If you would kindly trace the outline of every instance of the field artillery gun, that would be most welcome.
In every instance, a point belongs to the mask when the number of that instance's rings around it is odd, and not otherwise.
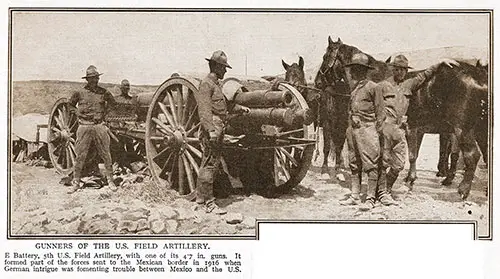
[[[259,90],[249,91],[237,79],[229,78],[222,82],[223,91],[229,101],[249,107],[251,112],[228,116],[223,148],[223,155],[230,171],[244,186],[263,187],[269,190],[289,190],[301,182],[310,166],[316,140],[312,125],[313,117],[302,95],[291,85],[282,82],[275,90]],[[110,110],[106,117],[106,122],[115,141],[127,146],[133,146],[138,155],[142,155],[146,158],[152,177],[157,185],[178,191],[183,196],[194,192],[203,150],[200,142],[201,128],[194,93],[198,92],[200,80],[190,77],[173,76],[160,85],[155,92],[138,94],[133,105],[119,104]],[[71,173],[76,160],[75,146],[78,123],[77,118],[67,100],[63,98],[57,101],[53,107],[49,119],[48,145],[50,158],[57,171],[63,174]]]

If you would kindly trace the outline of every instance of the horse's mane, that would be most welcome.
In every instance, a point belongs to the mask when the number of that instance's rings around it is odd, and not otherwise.
[[[368,57],[369,61],[369,65],[373,66],[375,69],[370,71],[368,74],[368,79],[378,83],[386,78],[388,73],[388,65],[384,62],[376,59],[371,55],[361,50],[354,46],[348,45],[343,43],[339,48],[344,48],[343,52],[348,64],[352,60],[352,56],[357,53],[363,53]]]

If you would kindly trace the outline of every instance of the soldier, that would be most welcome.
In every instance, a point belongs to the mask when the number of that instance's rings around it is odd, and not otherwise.
[[[105,173],[109,188],[115,192],[117,188],[112,179],[112,163],[110,151],[110,137],[108,133],[108,128],[103,124],[107,106],[114,105],[115,101],[111,93],[98,85],[99,77],[101,74],[97,70],[95,66],[91,65],[86,69],[86,76],[81,78],[87,80],[87,85],[81,90],[75,92],[70,99],[70,104],[74,106],[78,105],[76,112],[79,124],[75,149],[76,155],[76,160],[74,174],[72,182],[72,188],[68,191],[68,195],[74,193],[81,187],[80,180],[83,166],[92,143],[98,156],[104,161]]]
[[[227,212],[220,208],[215,204],[215,200],[213,192],[214,172],[223,165],[220,148],[224,134],[224,125],[229,112],[248,112],[249,108],[235,104],[229,107],[223,94],[219,80],[223,79],[226,72],[226,68],[232,68],[227,62],[227,56],[222,50],[215,51],[210,59],[206,58],[209,63],[210,73],[202,80],[199,90],[195,95],[198,106],[198,114],[200,119],[202,130],[202,146],[203,154],[198,176],[196,192],[196,201],[199,205],[203,205],[206,213],[224,214]]]
[[[366,173],[368,177],[368,183],[366,201],[361,205],[360,210],[369,210],[374,207],[377,183],[378,179],[378,172],[380,153],[379,131],[384,119],[384,107],[383,96],[380,91],[376,90],[377,84],[367,79],[367,71],[374,68],[369,65],[369,57],[363,53],[353,54],[352,63],[345,65],[350,68],[350,72],[354,83],[354,89],[351,93],[351,97],[349,115],[349,124],[346,135],[348,143],[349,155],[349,163],[352,174],[351,177],[351,196],[346,200],[341,202],[342,205],[355,205],[360,204],[360,193],[362,172]]]
[[[443,63],[449,67],[460,65],[456,61],[448,59],[443,59],[437,64],[430,67],[413,78],[404,80],[408,70],[413,68],[409,66],[408,59],[403,55],[397,55],[389,65],[392,66],[392,71],[393,75],[379,84],[379,88],[383,93],[386,112],[381,135],[382,161],[378,193],[381,203],[385,205],[396,204],[393,200],[391,194],[392,187],[405,164],[405,157],[408,150],[405,136],[407,127],[407,116],[406,115],[409,103],[409,99],[413,92],[419,88],[427,81],[433,77],[438,67]]]
[[[116,102],[121,103],[134,104],[133,98],[130,94],[129,96],[130,88],[130,82],[126,79],[122,79],[120,87],[121,95],[120,95],[115,98]]]

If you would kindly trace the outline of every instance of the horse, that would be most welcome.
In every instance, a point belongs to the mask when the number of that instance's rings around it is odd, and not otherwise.
[[[304,59],[300,55],[298,63],[292,63],[291,65],[282,60],[282,65],[286,72],[285,75],[285,82],[297,88],[306,101],[314,115],[319,115],[319,101],[320,97],[319,90],[308,86],[305,78],[304,65]],[[314,123],[316,128],[318,124],[318,116]]]
[[[446,178],[442,183],[446,185],[450,184],[455,175],[459,151],[463,153],[465,168],[464,176],[458,187],[458,192],[463,199],[467,198],[470,192],[472,182],[480,155],[476,142],[480,146],[483,156],[487,161],[487,130],[488,120],[484,112],[484,104],[488,99],[488,71],[479,65],[475,66],[459,60],[459,66],[451,68],[441,65],[432,79],[427,83],[411,97],[408,112],[408,129],[407,138],[409,150],[410,169],[405,180],[412,185],[416,178],[416,160],[424,133],[434,132],[448,137],[452,144],[452,156],[451,165],[446,174]],[[446,154],[445,151],[441,151],[439,155]],[[445,144],[441,143],[439,147],[443,148]],[[443,159],[440,155],[440,165]]]
[[[467,199],[470,191],[472,180],[479,156],[476,144],[474,127],[476,123],[480,123],[481,113],[481,100],[487,100],[488,94],[487,82],[488,76],[486,71],[465,62],[460,62],[460,66],[452,68],[441,65],[433,78],[422,87],[427,89],[417,91],[410,99],[408,118],[409,131],[407,137],[409,147],[410,169],[406,180],[411,186],[416,178],[416,171],[415,164],[422,138],[428,126],[433,126],[435,131],[456,137],[458,147],[463,154],[465,165],[465,173],[457,191],[463,199]],[[315,80],[316,87],[322,90],[322,120],[325,143],[324,153],[329,152],[329,146],[328,142],[332,135],[336,146],[337,159],[339,157],[341,148],[345,139],[345,130],[343,126],[347,127],[347,111],[352,85],[348,71],[344,66],[348,64],[353,55],[362,51],[355,47],[344,44],[339,37],[335,43],[329,36],[327,49]],[[375,69],[369,72],[368,79],[378,83],[392,74],[388,65],[390,58],[384,62],[375,59],[367,54],[370,63]],[[439,108],[439,111],[425,105],[435,101],[434,107]],[[483,145],[482,149],[487,150],[487,145]],[[327,160],[325,164],[327,169]]]
[[[323,133],[324,145],[323,150],[324,158],[321,170],[322,174],[329,172],[328,159],[331,147],[333,147],[335,154],[335,171],[338,171],[342,165],[342,160],[341,153],[346,137],[346,132],[348,124],[348,119],[350,96],[354,84],[350,84],[350,78],[348,72],[344,70],[344,65],[349,63],[352,55],[363,52],[355,47],[343,43],[339,37],[335,43],[329,35],[328,40],[328,45],[321,65],[314,81],[315,87],[321,90],[320,115],[320,124],[323,128]],[[369,63],[376,68],[368,73],[368,79],[379,82],[386,78],[389,72],[388,68],[385,62],[378,61],[370,55],[366,55],[369,57]]]

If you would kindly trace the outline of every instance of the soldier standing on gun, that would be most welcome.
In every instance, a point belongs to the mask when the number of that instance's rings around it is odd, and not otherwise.
[[[226,72],[226,68],[232,68],[227,62],[227,56],[223,51],[219,50],[214,52],[210,59],[206,58],[209,63],[210,73],[202,81],[198,92],[194,95],[198,105],[198,114],[200,119],[202,130],[202,146],[203,154],[197,181],[196,196],[196,201],[199,205],[203,205],[204,209],[207,213],[224,214],[227,212],[216,205],[213,190],[214,175],[217,169],[222,167],[221,147],[224,134],[224,126],[228,111],[235,112],[248,112],[249,108],[235,104],[233,107],[229,107],[223,94],[219,80],[223,79]]]
[[[406,141],[407,118],[406,114],[408,109],[410,96],[427,81],[433,77],[439,66],[443,63],[447,66],[451,67],[459,65],[456,61],[448,59],[444,59],[419,74],[415,77],[404,80],[410,68],[408,60],[404,55],[397,55],[391,63],[393,75],[379,84],[379,88],[383,93],[386,112],[386,117],[383,126],[381,136],[382,162],[378,193],[379,198],[382,204],[387,205],[396,204],[392,198],[391,191],[400,171],[404,168],[406,155],[408,148]]]
[[[75,92],[70,99],[70,104],[75,107],[78,105],[76,112],[78,119],[79,126],[77,132],[77,138],[75,148],[76,156],[76,160],[71,189],[67,193],[72,194],[81,188],[80,181],[83,167],[92,144],[95,148],[94,152],[104,161],[105,173],[109,188],[115,192],[117,188],[112,179],[112,161],[110,151],[110,136],[108,133],[108,128],[103,124],[107,106],[114,105],[115,101],[111,93],[98,85],[99,77],[101,74],[97,70],[95,66],[91,65],[86,69],[86,76],[81,78],[87,80],[87,85],[81,90]]]
[[[349,125],[347,131],[347,138],[349,153],[349,163],[352,174],[351,177],[351,194],[348,200],[339,202],[343,205],[355,205],[360,204],[360,194],[362,173],[365,172],[368,177],[368,183],[366,201],[361,205],[360,210],[369,210],[373,208],[375,203],[380,155],[379,131],[384,119],[384,107],[383,96],[380,91],[376,90],[377,84],[367,79],[367,74],[369,69],[374,69],[369,64],[369,57],[362,53],[358,53],[353,55],[351,63],[345,66],[350,68],[350,72],[355,84],[354,89],[351,93],[351,97],[349,115]]]

